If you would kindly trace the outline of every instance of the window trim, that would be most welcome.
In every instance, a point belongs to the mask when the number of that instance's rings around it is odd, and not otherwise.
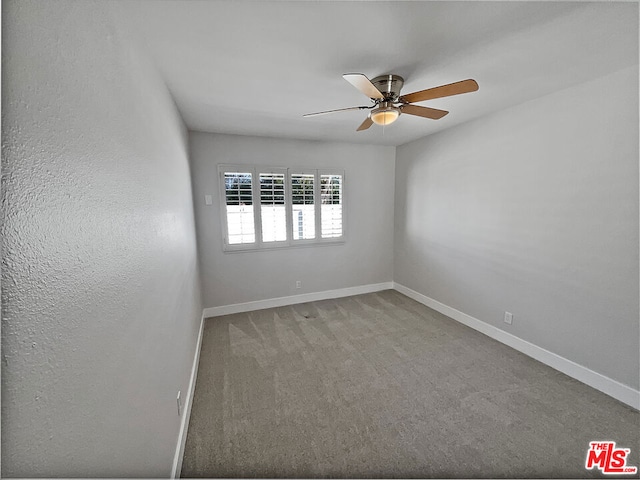
[[[346,239],[345,218],[346,214],[345,203],[345,171],[337,168],[279,167],[268,165],[230,164],[218,164],[218,183],[220,203],[220,221],[222,225],[222,246],[224,252],[256,251],[296,247],[345,244]],[[228,172],[246,172],[251,174],[252,182],[252,199],[255,239],[254,243],[234,244],[228,244],[229,233],[226,206],[226,187],[223,175]],[[285,218],[287,239],[283,241],[263,242],[262,230],[261,197],[259,175],[264,173],[285,174]],[[314,185],[315,239],[293,239],[293,204],[291,182],[291,174],[314,174]],[[342,177],[341,199],[342,213],[342,236],[336,237],[322,238],[321,197],[321,175],[338,175]]]

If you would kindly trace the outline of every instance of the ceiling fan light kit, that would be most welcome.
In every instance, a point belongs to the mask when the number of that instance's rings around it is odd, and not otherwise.
[[[378,107],[370,111],[370,117],[373,122],[378,125],[388,125],[396,121],[400,114],[400,110],[398,107],[394,107],[390,102],[382,102],[379,107]]]
[[[356,130],[360,131],[368,129],[372,124],[383,125],[388,125],[396,121],[401,113],[437,120],[449,113],[447,111],[415,105],[412,103],[477,91],[479,87],[475,80],[469,79],[400,96],[400,92],[405,80],[400,76],[391,74],[379,76],[370,81],[363,73],[343,74],[345,79],[365,95],[370,98],[373,103],[371,107],[365,106],[351,107],[308,114],[303,115],[307,117],[343,111],[354,110],[370,110],[369,116],[365,120]]]

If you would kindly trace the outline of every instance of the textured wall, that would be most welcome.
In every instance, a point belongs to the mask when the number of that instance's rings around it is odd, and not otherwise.
[[[190,144],[198,235],[203,285],[203,299],[205,307],[211,307],[390,281],[393,277],[393,196],[395,148],[338,143],[199,133],[190,133]],[[223,253],[217,167],[221,163],[241,163],[288,167],[327,168],[335,167],[345,170],[345,243],[338,245],[310,246],[248,252]],[[214,205],[206,206],[203,199],[206,194],[213,195]],[[302,288],[295,289],[296,280],[302,281]]]
[[[3,1],[2,119],[3,123],[2,415],[2,476],[155,476],[169,476],[179,430],[176,402],[176,390],[186,393],[201,311],[186,131],[166,88],[129,36],[115,26],[109,2],[29,1]]]
[[[397,148],[394,281],[636,389],[639,379],[638,231],[638,65]],[[511,327],[503,322],[504,310],[515,314]]]

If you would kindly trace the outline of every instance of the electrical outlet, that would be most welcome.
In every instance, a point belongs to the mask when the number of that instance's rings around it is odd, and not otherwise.
[[[178,416],[182,415],[181,414],[182,408],[181,395],[181,391],[178,391],[177,396],[177,406]]]
[[[296,284],[296,289],[300,289],[301,287],[301,281],[297,280],[299,281],[296,281],[295,286]]]
[[[504,317],[504,322],[510,325],[512,324],[513,317],[512,313],[508,312],[505,312]]]

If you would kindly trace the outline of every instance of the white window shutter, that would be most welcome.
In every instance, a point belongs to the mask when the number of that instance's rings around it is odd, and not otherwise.
[[[316,238],[315,215],[315,179],[316,177],[314,173],[293,173],[290,175],[291,183],[291,195],[292,203],[291,207],[292,213],[292,228],[293,240],[308,240]]]
[[[321,203],[321,238],[340,238],[343,234],[343,175],[339,174],[320,174]]]
[[[280,173],[259,173],[260,191],[261,225],[262,241],[266,243],[271,242],[283,242],[287,240],[286,205],[285,187],[286,177],[285,172]]]
[[[253,175],[251,172],[237,172],[224,172],[225,202],[225,208],[227,228],[227,241],[229,245],[255,243],[254,205],[252,189]]]

